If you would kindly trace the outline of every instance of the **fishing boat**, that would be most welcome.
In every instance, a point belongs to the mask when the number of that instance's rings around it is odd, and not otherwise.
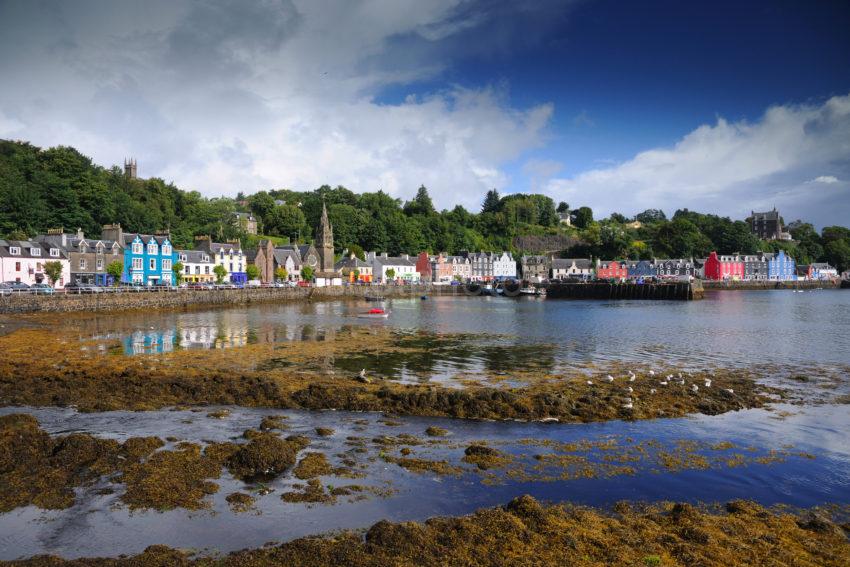
[[[539,288],[529,286],[521,289],[519,292],[522,295],[543,295],[543,290]]]
[[[373,308],[368,311],[359,313],[357,316],[361,318],[378,318],[376,319],[387,318],[391,312],[385,310],[381,308]]]

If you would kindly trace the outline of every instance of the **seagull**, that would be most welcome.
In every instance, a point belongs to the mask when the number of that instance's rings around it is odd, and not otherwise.
[[[704,384],[705,387],[708,388],[711,386],[712,380],[706,378]]]
[[[673,379],[673,375],[672,374],[668,374],[666,377],[667,380],[671,380]]]
[[[359,375],[361,378],[365,378],[366,376],[366,369],[364,368],[360,371]]]
[[[593,385],[593,381],[591,380],[587,380],[587,385]]]
[[[611,383],[615,380],[614,379],[613,376],[609,375],[607,375],[604,379],[606,382]]]
[[[695,384],[691,387],[692,391],[696,393],[699,389],[697,385]]]
[[[628,397],[626,397],[623,399],[624,403],[628,404],[632,404],[633,402],[632,398]]]
[[[627,409],[629,410],[633,409],[633,404],[630,402],[628,403],[623,404],[623,409]]]
[[[652,388],[654,389],[650,389],[650,394],[654,394],[656,393],[656,389]]]
[[[629,378],[629,382],[634,382],[636,380],[636,376],[633,374],[631,374]]]
[[[724,390],[730,394],[734,394],[734,393],[733,389],[726,389]]]
[[[660,385],[664,386],[668,385],[668,383],[665,379],[665,381],[661,381],[660,384]]]
[[[632,393],[634,391],[632,387],[627,387],[627,391],[630,393]]]

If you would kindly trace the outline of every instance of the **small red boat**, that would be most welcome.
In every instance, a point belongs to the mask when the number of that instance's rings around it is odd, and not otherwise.
[[[390,312],[385,310],[381,308],[373,308],[366,312],[362,312],[358,314],[358,317],[367,318],[387,318]]]

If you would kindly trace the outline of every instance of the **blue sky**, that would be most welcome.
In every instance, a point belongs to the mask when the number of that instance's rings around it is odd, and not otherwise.
[[[142,176],[159,176],[211,196],[279,187],[310,189],[322,184],[343,184],[356,191],[384,190],[408,199],[420,184],[426,184],[440,207],[478,207],[486,189],[541,192],[575,206],[588,204],[602,216],[616,210],[630,215],[650,207],[706,210],[740,218],[752,209],[779,205],[787,218],[805,217],[819,224],[847,223],[850,203],[850,3],[838,1],[758,2],[617,2],[602,0],[499,2],[473,0],[266,0],[247,4],[236,0],[128,2],[0,0],[0,73],[6,80],[0,95],[0,137],[30,140],[39,145],[73,145],[102,164],[120,163],[125,155],[137,156]]]

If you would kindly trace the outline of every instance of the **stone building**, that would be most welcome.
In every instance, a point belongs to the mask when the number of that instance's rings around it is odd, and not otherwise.
[[[322,215],[319,226],[317,229],[315,241],[315,248],[319,255],[319,265],[316,270],[317,277],[332,278],[337,276],[334,267],[334,247],[333,230],[328,218],[326,206],[323,201]]]
[[[550,256],[536,255],[526,255],[521,258],[521,267],[523,279],[529,281],[541,281],[549,278],[549,274],[552,264],[552,260]]]
[[[41,241],[60,248],[67,254],[70,270],[70,281],[76,283],[91,284],[103,286],[111,286],[115,279],[108,275],[106,268],[111,262],[118,261],[124,264],[124,254],[121,242],[111,239],[94,239],[86,238],[84,232],[79,228],[75,234],[66,233],[61,229],[48,229],[48,234],[36,237]]]
[[[749,221],[752,233],[762,240],[791,240],[790,234],[783,231],[783,228],[780,214],[775,207],[771,211],[761,212],[752,211],[748,221]]]

